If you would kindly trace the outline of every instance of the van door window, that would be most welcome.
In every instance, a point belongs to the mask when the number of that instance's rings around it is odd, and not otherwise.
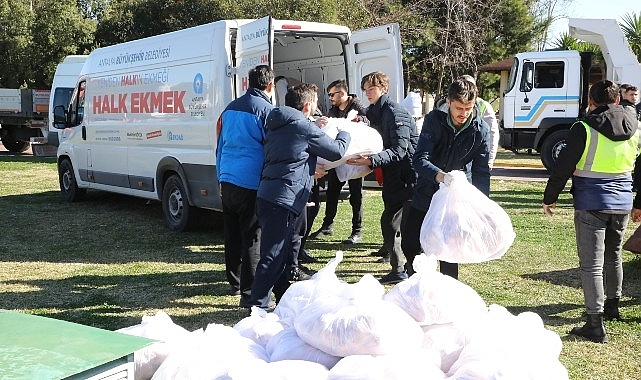
[[[534,66],[533,62],[525,61],[523,64],[522,74],[521,78],[520,89],[521,92],[530,92],[533,88],[533,76]]]
[[[564,85],[564,62],[560,61],[550,61],[548,62],[537,62],[534,71],[534,88],[562,88]]]
[[[86,83],[87,82],[83,81],[78,84],[77,91],[74,92],[70,105],[71,121],[71,125],[78,125],[82,123],[84,116],[85,94]]]

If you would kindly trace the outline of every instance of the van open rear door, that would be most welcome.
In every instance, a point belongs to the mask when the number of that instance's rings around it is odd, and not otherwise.
[[[249,88],[248,77],[249,70],[259,65],[267,65],[273,68],[273,45],[274,35],[272,21],[272,17],[268,16],[243,25],[238,28],[236,42],[236,92],[237,96],[241,96]]]
[[[400,30],[398,24],[395,23],[353,32],[349,44],[351,48],[348,52],[352,55],[350,61],[355,63],[350,71],[351,90],[355,92],[363,102],[368,102],[360,87],[362,76],[374,71],[380,71],[385,73],[389,76],[390,84],[388,93],[392,100],[399,102],[404,99],[404,85],[401,52]]]

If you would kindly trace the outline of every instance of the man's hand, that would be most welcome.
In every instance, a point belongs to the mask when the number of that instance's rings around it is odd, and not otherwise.
[[[317,118],[316,117],[315,123],[317,127],[321,128],[327,124],[328,123],[328,119],[326,116],[322,116]]]
[[[324,177],[327,173],[327,172],[322,165],[317,165],[315,169],[314,178],[317,179]]]
[[[371,159],[367,156],[360,155],[359,157],[348,159],[346,163],[350,165],[361,166],[369,166],[373,165]]]
[[[631,214],[633,222],[637,222],[641,221],[641,209],[639,209],[633,208]]]
[[[552,209],[556,208],[556,202],[553,203],[549,205],[543,204],[543,209],[544,213],[548,216],[552,216],[553,214]]]

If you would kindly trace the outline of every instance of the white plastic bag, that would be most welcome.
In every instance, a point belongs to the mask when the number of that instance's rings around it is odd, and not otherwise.
[[[427,255],[433,254],[440,260],[453,263],[477,263],[500,258],[505,254],[514,241],[515,235],[510,218],[500,205],[489,198],[467,181],[466,175],[461,171],[450,172],[454,177],[450,185],[441,184],[439,190],[434,194],[428,211],[421,227],[420,238],[421,246]]]
[[[336,168],[337,176],[341,182],[346,181],[350,179],[363,177],[371,171],[367,166],[357,166],[345,164],[347,160],[361,155],[368,155],[378,153],[383,150],[383,145],[382,138],[376,130],[361,122],[353,122],[349,120],[340,118],[328,118],[328,123],[321,128],[328,136],[335,138],[339,129],[349,132],[351,137],[350,143],[345,153],[342,158],[336,161],[328,161],[320,157],[318,159],[317,164],[327,170]]]

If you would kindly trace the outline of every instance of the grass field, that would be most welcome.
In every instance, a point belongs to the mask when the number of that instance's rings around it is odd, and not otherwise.
[[[197,232],[173,233],[164,226],[159,203],[100,192],[89,192],[87,201],[72,204],[64,203],[59,193],[54,158],[0,155],[0,269],[0,308],[55,318],[112,330],[139,323],[141,317],[163,309],[180,325],[192,330],[214,323],[232,324],[244,317],[244,311],[237,307],[238,299],[226,296],[227,286],[224,274],[223,240],[217,217],[212,214]],[[568,369],[572,379],[640,379],[641,372],[641,258],[624,251],[624,295],[622,302],[623,321],[605,323],[611,342],[602,346],[568,336],[567,331],[581,321],[583,310],[575,247],[570,196],[564,193],[554,218],[545,218],[540,207],[544,183],[492,180],[491,195],[511,216],[517,238],[503,259],[486,263],[462,265],[459,279],[475,289],[489,304],[495,303],[505,306],[514,314],[526,311],[538,312],[547,328],[559,333],[563,341],[562,362]],[[318,270],[340,249],[345,249],[345,258],[337,270],[340,278],[352,283],[368,272],[380,277],[389,270],[388,264],[377,264],[369,254],[381,245],[379,221],[382,204],[379,190],[367,190],[365,200],[364,242],[353,247],[340,246],[350,229],[350,208],[347,202],[340,204],[333,237],[309,241],[309,248],[323,263],[309,265]],[[538,161],[538,156],[517,156],[513,159]],[[512,160],[506,152],[500,160]],[[630,225],[629,234],[637,226]]]

